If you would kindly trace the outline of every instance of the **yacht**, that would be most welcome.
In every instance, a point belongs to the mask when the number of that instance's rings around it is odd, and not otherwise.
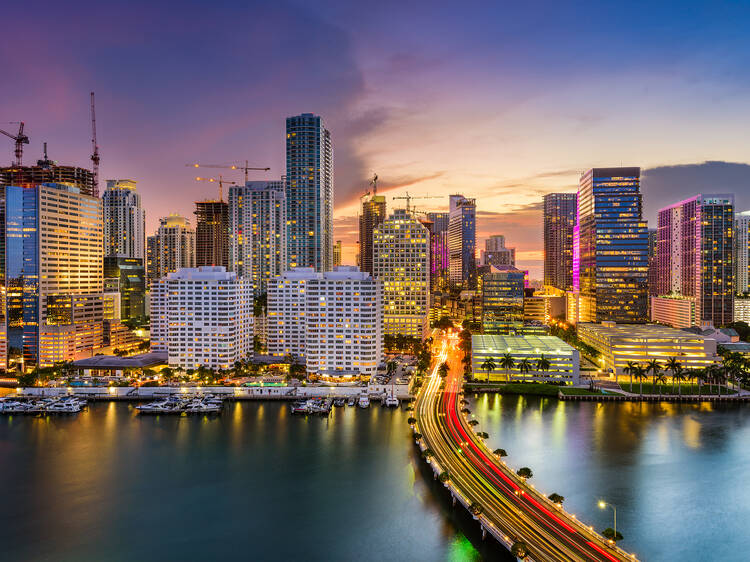
[[[358,402],[358,406],[362,408],[367,408],[370,406],[370,402],[369,397],[366,393],[364,393],[359,396]]]
[[[47,413],[76,413],[81,411],[81,406],[77,403],[66,403],[62,401],[58,401],[47,405],[45,409]]]
[[[399,402],[398,398],[395,397],[394,394],[387,394],[384,400],[384,405],[388,407],[397,407],[399,406]]]
[[[347,403],[348,406],[355,406],[357,399],[355,396],[352,396],[348,398]]]

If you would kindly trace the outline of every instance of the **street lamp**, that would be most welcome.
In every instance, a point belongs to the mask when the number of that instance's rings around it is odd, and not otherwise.
[[[616,516],[616,510],[615,506],[602,500],[601,499],[598,503],[599,508],[602,509],[606,509],[604,508],[609,507],[613,510],[614,518],[614,523],[613,528],[615,537],[617,536],[616,521],[617,521]]]

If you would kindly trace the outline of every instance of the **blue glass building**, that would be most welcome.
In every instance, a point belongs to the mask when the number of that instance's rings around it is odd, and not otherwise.
[[[450,203],[448,237],[449,249],[449,278],[451,287],[471,290],[476,289],[477,280],[476,275],[476,204],[475,199],[468,199],[460,195],[450,195]]]
[[[333,264],[333,156],[330,132],[324,126],[321,117],[308,113],[286,118],[286,249],[287,268],[298,267],[313,267],[317,271],[331,271]]]

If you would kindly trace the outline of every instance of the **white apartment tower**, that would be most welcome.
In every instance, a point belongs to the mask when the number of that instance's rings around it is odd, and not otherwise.
[[[167,352],[169,365],[186,369],[195,369],[201,366],[213,369],[228,369],[237,361],[245,358],[253,350],[253,294],[251,281],[226,270],[223,266],[207,266],[198,268],[182,268],[154,282],[151,293],[151,328],[152,350]]]
[[[268,348],[271,355],[282,357],[289,355],[304,359],[309,373],[327,376],[373,376],[382,359],[382,284],[354,266],[339,266],[332,271],[320,273],[311,268],[299,268],[288,271],[270,283],[268,297]]]
[[[136,191],[136,182],[128,179],[107,180],[107,186],[102,198],[103,209],[104,249],[104,255],[121,257],[145,259],[145,212],[141,207],[141,197]]]
[[[174,272],[182,268],[191,268],[195,266],[195,232],[186,218],[178,215],[171,215],[160,219],[160,226],[154,235],[148,237],[147,246],[147,275],[149,285],[154,281],[164,277],[170,272]]]
[[[269,281],[284,272],[286,260],[285,253],[286,210],[284,181],[249,181],[243,186],[232,186],[229,191],[229,270],[236,272],[238,276],[251,278],[256,295],[266,293]]]
[[[750,210],[735,214],[735,238],[734,242],[735,272],[735,281],[736,293],[741,295],[750,292],[750,265],[749,261],[750,251]]]
[[[429,230],[414,216],[404,209],[398,209],[375,229],[373,247],[373,266],[375,278],[383,283],[383,321],[385,334],[394,335],[402,334],[421,338],[426,337],[428,326],[430,287],[430,239]]]

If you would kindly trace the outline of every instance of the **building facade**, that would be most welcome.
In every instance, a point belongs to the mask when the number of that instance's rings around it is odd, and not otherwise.
[[[9,185],[24,186],[47,184],[58,184],[70,186],[78,189],[81,194],[98,197],[98,187],[94,183],[94,178],[91,170],[74,166],[60,165],[54,161],[48,159],[45,154],[44,159],[38,160],[36,166],[13,166],[0,168],[0,187]]]
[[[147,239],[147,279],[149,287],[156,280],[164,277],[169,273],[184,268],[193,268],[195,264],[195,230],[191,228],[189,221],[180,215],[171,215],[160,219],[160,225],[156,233]]]
[[[647,225],[642,219],[642,199],[640,189],[640,168],[634,167],[594,168],[584,173],[580,180],[577,198],[577,218],[573,236],[573,292],[578,300],[578,322],[614,321],[632,323],[638,323],[647,321],[648,300],[648,236]]]
[[[449,212],[429,212],[426,217],[433,223],[430,238],[430,271],[431,287],[432,291],[446,291],[449,287],[449,273],[450,269],[449,260],[449,246],[448,239],[450,216]]]
[[[243,186],[232,186],[229,191],[230,247],[230,269],[242,277],[251,277],[256,296],[266,293],[270,280],[283,272],[285,268],[286,201],[283,181],[249,181]]]
[[[151,331],[152,351],[168,352],[168,365],[185,369],[195,369],[202,367],[213,369],[229,369],[237,361],[245,359],[253,350],[253,293],[251,279],[242,278],[220,266],[213,267],[182,268],[155,281],[151,290]]]
[[[490,265],[490,271],[481,275],[482,317],[483,332],[487,334],[504,334],[521,330],[523,326],[524,316],[524,272],[513,267],[506,266],[503,270]]]
[[[696,307],[696,299],[692,297],[683,297],[676,295],[667,295],[663,296],[650,296],[650,315],[651,321],[676,328],[688,328],[700,325]]]
[[[383,283],[383,312],[384,334],[395,335],[400,334],[422,338],[427,336],[430,303],[430,283],[429,260],[430,242],[428,230],[415,216],[403,209],[396,209],[374,232],[374,277]]]
[[[194,212],[196,216],[195,243],[195,267],[212,266],[220,266],[228,268],[229,264],[229,204],[222,200],[205,200],[195,202],[196,208]]]
[[[330,132],[326,129],[320,116],[305,113],[286,118],[286,213],[287,219],[286,246],[287,269],[298,267],[312,267],[317,271],[329,271],[333,266],[333,151]]]
[[[143,259],[109,256],[104,258],[103,272],[105,280],[105,289],[107,281],[116,281],[116,291],[119,296],[119,309],[117,319],[144,323],[146,314],[145,310],[146,290],[146,275]]]
[[[730,323],[733,317],[734,277],[733,259],[734,201],[733,195],[698,195],[660,210],[658,214],[657,267],[657,291],[659,295],[673,295],[695,298],[697,315],[700,324],[710,323],[717,327]]]
[[[334,243],[333,250],[333,267],[341,266],[342,254],[342,240],[338,240]]]
[[[136,182],[128,179],[107,180],[107,186],[102,197],[104,238],[104,255],[145,260],[146,255],[145,242],[145,211],[141,208],[141,196],[136,190]]]
[[[481,261],[482,265],[489,265],[498,267],[511,266],[515,266],[515,248],[507,248],[505,245],[505,235],[491,235],[485,242],[485,248],[482,252]]]
[[[734,256],[736,295],[750,293],[750,210],[736,214],[735,221]]]
[[[267,297],[267,346],[269,355],[282,358],[287,357],[304,360],[306,355],[307,319],[307,296],[310,282],[318,277],[313,267],[309,268],[295,268],[284,272],[279,276],[273,278],[269,281]]]
[[[361,271],[373,274],[373,242],[374,230],[386,219],[386,200],[385,196],[373,194],[362,199],[362,204],[361,213],[359,217],[359,249],[358,262]]]
[[[448,236],[449,244],[449,277],[451,287],[471,290],[476,289],[476,203],[474,199],[468,199],[460,195],[450,195],[450,205],[449,232]]]
[[[552,193],[544,196],[543,201],[544,273],[544,285],[564,291],[572,290],[573,254],[573,232],[576,220],[576,209],[577,193]]]

